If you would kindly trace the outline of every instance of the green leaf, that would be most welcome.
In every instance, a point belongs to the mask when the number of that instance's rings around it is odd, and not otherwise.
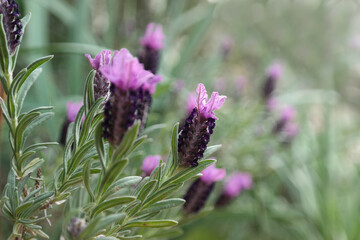
[[[26,69],[27,70],[23,77],[16,82],[17,83],[12,84],[12,91],[14,95],[16,95],[24,83],[33,71],[35,70],[43,64],[52,59],[53,57],[53,55],[49,55],[38,59],[36,60],[32,63],[27,66]]]
[[[121,143],[117,148],[113,154],[112,158],[112,162],[117,161],[117,159],[121,159],[128,154],[135,141],[138,134],[139,129],[141,121],[136,121],[136,123],[130,128],[128,130],[123,139]]]
[[[159,181],[155,180],[152,180],[148,182],[143,186],[138,195],[137,198],[138,199],[142,201],[146,198],[148,194],[150,194],[151,191],[155,188],[156,184]]]
[[[140,239],[144,238],[143,237],[142,235],[134,235],[132,236],[125,236],[119,237],[119,239],[124,240]]]
[[[26,148],[23,153],[26,154],[24,153],[31,152],[38,152],[38,151],[46,149],[49,146],[54,145],[58,145],[58,143],[56,142],[47,142],[43,143],[40,143],[34,144]]]
[[[8,110],[4,101],[0,96],[0,103],[2,112],[4,117],[6,121],[10,128],[11,124],[12,125],[10,116],[8,112]]]
[[[156,202],[157,202],[164,199],[180,189],[183,185],[183,183],[179,183],[179,184],[172,185],[159,190],[156,192],[150,195],[145,201],[143,205],[143,210]]]
[[[101,237],[96,237],[95,240],[118,240],[118,238],[109,236],[99,236]]]
[[[207,148],[204,153],[203,158],[204,159],[205,159],[211,155],[215,152],[219,150],[222,146],[223,145],[218,144],[220,145],[215,145],[207,147]]]
[[[143,221],[131,222],[125,225],[124,227],[147,227],[154,228],[169,227],[174,226],[178,224],[178,222],[173,220],[151,220],[147,221]]]
[[[172,199],[168,199],[160,201],[159,201],[153,204],[149,207],[141,211],[138,215],[146,214],[147,213],[156,212],[175,207],[182,205],[185,203],[185,200],[178,198],[170,198]]]
[[[94,103],[95,102],[94,93],[94,79],[96,72],[95,70],[91,70],[87,77],[87,79],[85,83],[84,96],[85,114],[86,116],[87,114]]]
[[[26,138],[29,134],[32,129],[41,124],[41,123],[54,116],[54,113],[52,112],[45,112],[47,113],[42,113],[39,115],[30,123],[28,125],[24,131],[24,141]]]
[[[110,226],[114,223],[120,221],[125,218],[126,215],[123,213],[119,213],[121,214],[113,214],[105,217],[101,217],[99,216],[90,221],[89,225],[82,231],[78,237],[78,239],[88,240],[95,236],[99,231]]]
[[[99,193],[100,191],[100,195],[106,191],[109,187],[117,178],[128,163],[128,159],[124,159],[114,163],[108,170],[108,171],[105,175],[100,186]]]
[[[195,176],[203,171],[204,169],[213,164],[217,161],[213,159],[210,159],[206,160],[200,160],[198,166],[194,167],[190,167],[183,170],[179,172],[174,176],[169,179],[165,182],[164,182],[162,186],[168,186],[166,185],[181,183],[193,178]]]
[[[121,188],[132,186],[139,183],[140,182],[142,178],[139,176],[127,176],[129,177],[125,177],[118,180],[114,183],[109,186],[109,187],[103,195],[103,199],[110,195],[111,193],[116,191],[120,189]]]
[[[27,164],[24,168],[22,168],[23,175],[25,176],[31,173],[37,169],[41,166],[42,163],[43,165],[44,160],[39,158],[36,158],[34,159]]]
[[[82,176],[84,183],[85,187],[87,190],[90,197],[91,202],[93,202],[95,199],[95,197],[92,191],[90,183],[90,173],[91,161],[87,161],[84,166],[83,169]]]
[[[0,65],[1,69],[0,69],[3,74],[2,75],[9,73],[8,71],[10,56],[7,44],[7,41],[5,29],[3,23],[3,16],[4,15],[0,14],[0,53],[1,51],[0,57],[1,55],[0,61]],[[3,86],[5,91],[7,91],[9,86],[9,83],[7,83],[7,84]]]
[[[42,71],[42,70],[43,69],[39,68],[35,70],[34,70],[30,76],[28,78],[23,84],[21,88],[19,89],[17,97],[17,102],[18,106],[17,110],[18,114],[19,114],[22,108],[23,103],[26,97],[29,90],[34,83],[38,78]]]
[[[24,211],[33,205],[34,201],[32,199],[31,201],[25,202],[19,205],[15,210],[15,215],[18,216]]]
[[[84,113],[85,110],[83,105],[78,112],[76,118],[75,117],[74,128],[74,146],[75,144],[74,148],[77,150],[79,144],[81,128],[82,120]]]
[[[178,133],[179,123],[176,123],[173,128],[171,142],[171,155],[172,157],[169,156],[169,158],[167,162],[166,161],[165,171],[165,175],[167,176],[171,175],[174,170],[175,170],[179,163],[178,156]]]
[[[95,131],[95,146],[101,162],[103,168],[105,168],[106,155],[105,150],[105,145],[102,136],[103,131],[102,126],[102,124],[98,124]]]
[[[101,212],[112,207],[117,206],[122,204],[126,204],[134,201],[136,198],[132,196],[124,196],[122,197],[114,198],[103,202],[98,205],[94,210],[92,216],[93,217],[97,215]]]
[[[79,165],[79,164],[81,161],[85,156],[94,146],[94,140],[92,140],[88,142],[77,151],[74,156],[69,166],[68,174],[72,173]]]

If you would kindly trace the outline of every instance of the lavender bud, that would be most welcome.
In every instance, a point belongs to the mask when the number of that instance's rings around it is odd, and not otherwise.
[[[16,0],[0,0],[0,12],[3,16],[3,24],[6,36],[7,42],[8,47],[10,55],[14,55],[15,52],[17,47],[19,46],[21,37],[23,33],[22,34],[22,29],[21,16],[19,11],[18,4],[14,1]]]
[[[75,217],[75,218],[72,219],[67,229],[69,233],[72,237],[76,239],[79,235],[86,227],[87,226],[85,220],[85,219]]]
[[[275,90],[278,79],[281,78],[281,77],[283,73],[283,65],[279,63],[275,63],[271,65],[270,65],[267,71],[267,74],[266,79],[263,86],[262,93],[264,99],[266,100],[273,96],[273,94]]]

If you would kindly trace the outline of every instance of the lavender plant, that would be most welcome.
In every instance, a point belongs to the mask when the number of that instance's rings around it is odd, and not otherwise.
[[[216,160],[206,159],[221,146],[207,146],[215,126],[214,110],[220,108],[226,99],[214,92],[208,102],[205,86],[199,83],[196,104],[180,131],[178,122],[173,128],[170,141],[171,148],[166,162],[155,156],[145,161],[142,170],[146,173],[142,176],[132,176],[125,170],[134,153],[149,139],[144,133],[147,116],[151,106],[153,94],[162,77],[155,74],[164,38],[160,27],[150,25],[142,42],[145,49],[145,57],[140,61],[126,49],[115,51],[113,56],[109,50],[102,51],[94,59],[86,55],[92,67],[85,84],[83,103],[68,103],[68,117],[64,123],[62,140],[64,145],[62,164],[55,170],[53,182],[45,182],[42,174],[44,160],[38,152],[58,143],[52,142],[30,144],[26,141],[30,131],[53,115],[51,106],[41,106],[26,112],[22,111],[23,102],[30,88],[41,72],[41,66],[54,56],[48,56],[37,60],[15,74],[16,61],[21,39],[30,15],[20,19],[16,1],[0,0],[0,47],[1,54],[0,75],[2,86],[8,98],[1,100],[1,108],[9,130],[9,140],[12,152],[11,167],[0,204],[2,214],[13,223],[13,230],[8,239],[20,239],[49,238],[42,226],[44,221],[52,222],[51,210],[59,205],[65,205],[64,209],[75,214],[64,213],[70,218],[64,222],[62,236],[66,239],[136,239],[145,236],[156,236],[157,232],[139,231],[139,228],[161,228],[172,227],[178,224],[180,214],[171,215],[169,210],[184,204],[185,200],[177,197],[177,193],[187,181],[200,177],[203,170],[214,164]],[[207,188],[225,176],[224,170],[215,170],[210,167],[199,181]],[[71,204],[76,199],[79,208],[71,209]],[[164,233],[174,234],[178,229],[167,229]]]

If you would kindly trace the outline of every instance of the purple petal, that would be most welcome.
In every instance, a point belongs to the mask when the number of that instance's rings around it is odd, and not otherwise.
[[[148,156],[144,159],[141,170],[148,176],[150,176],[153,170],[158,166],[161,159],[161,156],[157,155],[151,155],[149,156]]]
[[[204,170],[202,172],[201,180],[206,183],[209,184],[210,184],[216,181],[219,181],[225,178],[226,174],[226,173],[225,169],[217,169],[215,166],[215,164],[212,164]]]
[[[162,30],[162,26],[160,24],[150,23],[147,26],[145,33],[143,38],[140,39],[140,42],[142,46],[151,48],[155,50],[160,50],[163,48],[164,44],[165,37]]]
[[[76,118],[77,114],[82,106],[84,104],[81,102],[74,102],[68,101],[66,107],[67,113],[67,117],[70,122],[74,122]]]
[[[110,63],[111,59],[111,51],[109,50],[103,50],[98,54],[96,55],[94,59],[93,60],[89,54],[85,54],[85,57],[87,57],[89,61],[91,66],[96,70],[99,70],[99,68],[106,65]]]
[[[232,174],[228,180],[227,181],[224,188],[224,194],[231,197],[235,197],[239,195],[243,190],[250,189],[252,186],[252,179],[251,174],[247,173],[235,172],[237,173]]]

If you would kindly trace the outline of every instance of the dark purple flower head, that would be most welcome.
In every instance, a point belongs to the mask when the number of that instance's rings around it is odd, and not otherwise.
[[[152,155],[148,156],[144,159],[141,170],[145,173],[146,176],[150,176],[153,170],[158,166],[161,159],[161,156],[159,155]]]
[[[296,111],[294,107],[290,106],[287,106],[282,109],[280,117],[277,121],[274,127],[273,132],[275,133],[279,133],[283,131],[285,126],[290,122],[294,120],[296,116]]]
[[[147,114],[150,108],[152,100],[152,95],[155,90],[156,84],[161,80],[161,76],[155,75],[144,69],[143,65],[139,62],[137,58],[133,57],[127,49],[122,49],[119,51],[115,51],[114,55],[110,63],[100,67],[99,70],[104,77],[109,80],[112,84],[110,97],[105,106],[104,117],[104,137],[108,138],[110,143],[117,146],[121,141],[125,133],[130,126],[132,126],[137,119],[141,121],[141,130],[144,126],[146,121]]]
[[[208,101],[208,96],[204,85],[200,83],[197,89],[198,96],[196,100],[196,105],[194,109],[193,109],[183,125],[179,134],[178,145],[178,150],[181,161],[182,166],[198,166],[198,160],[202,158],[205,150],[215,127],[215,121],[217,118],[214,113],[215,110],[220,108],[223,104],[226,98],[225,96],[220,96],[217,92],[213,92],[211,97]]]
[[[225,176],[227,172],[223,169],[217,169],[214,164],[209,166],[209,167],[202,171],[202,176],[191,185],[184,197],[186,201],[182,209],[187,213],[197,213],[205,204],[208,198],[214,187],[216,181],[221,181]]]
[[[3,16],[3,24],[5,32],[10,55],[13,55],[15,52],[17,47],[19,46],[21,37],[23,33],[22,32],[22,27],[21,16],[19,11],[18,4],[14,1],[16,0],[0,0],[0,12]]]
[[[141,45],[146,48],[147,47],[156,50],[160,50],[162,49],[164,45],[165,35],[163,34],[162,27],[160,24],[150,23],[147,26],[144,37],[140,40]]]
[[[283,65],[279,62],[275,62],[268,67],[267,72],[267,77],[270,78],[277,80],[281,78],[283,74],[284,69]]]
[[[102,50],[98,55],[97,54],[93,60],[89,54],[85,54],[85,57],[87,57],[91,66],[96,72],[94,79],[94,94],[95,100],[100,99],[98,98],[104,97],[106,102],[109,96],[109,91],[110,83],[103,75],[99,70],[102,67],[106,65],[110,64],[111,58],[111,51],[109,50]]]

